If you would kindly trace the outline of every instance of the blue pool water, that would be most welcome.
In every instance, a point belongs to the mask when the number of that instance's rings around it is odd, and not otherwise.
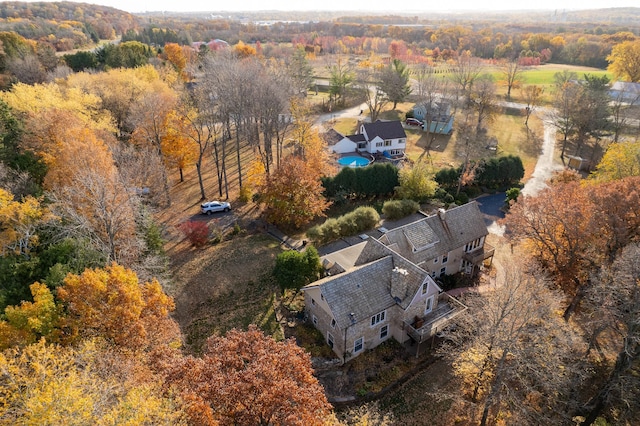
[[[368,165],[369,165],[370,161],[367,159],[362,157],[356,156],[346,156],[348,157],[343,157],[339,159],[338,158],[338,163],[343,166],[354,167],[364,167]]]

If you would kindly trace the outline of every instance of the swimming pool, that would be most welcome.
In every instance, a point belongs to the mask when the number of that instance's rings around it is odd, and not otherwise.
[[[363,157],[357,156],[346,156],[348,157],[343,157],[337,160],[339,164],[343,166],[354,167],[364,167],[370,164],[369,160]]]

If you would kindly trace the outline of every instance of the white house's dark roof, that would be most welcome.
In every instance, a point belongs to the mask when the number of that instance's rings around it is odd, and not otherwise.
[[[355,135],[351,135],[347,136],[347,138],[354,142],[365,142],[366,140],[364,135],[362,134],[353,134]]]
[[[406,138],[406,134],[400,121],[381,121],[379,120],[373,123],[366,123],[362,125],[370,142],[372,140],[377,136],[386,140],[391,139]]]
[[[476,202],[471,202],[448,210],[442,214],[435,214],[411,223],[388,231],[379,239],[382,243],[395,248],[400,254],[416,264],[438,257],[488,234],[485,222]],[[423,244],[428,241],[434,244],[426,244],[422,250],[415,245]]]
[[[324,140],[327,144],[328,145],[334,145],[344,139],[344,137],[345,136],[333,129],[330,129],[327,131],[322,135]]]

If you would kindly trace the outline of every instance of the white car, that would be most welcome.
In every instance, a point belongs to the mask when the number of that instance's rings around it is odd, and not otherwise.
[[[216,201],[210,201],[201,204],[201,213],[209,215],[215,212],[228,212],[231,208],[230,203],[226,202]]]

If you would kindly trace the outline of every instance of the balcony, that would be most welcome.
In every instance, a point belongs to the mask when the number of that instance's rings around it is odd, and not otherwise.
[[[479,265],[486,260],[492,258],[495,252],[495,248],[489,244],[485,242],[482,247],[476,249],[470,252],[464,254],[463,259],[475,266]]]
[[[417,343],[421,343],[445,328],[452,320],[467,309],[461,302],[445,293],[441,293],[438,297],[438,304],[434,310],[418,320],[411,323],[404,321],[404,328],[408,335]]]

